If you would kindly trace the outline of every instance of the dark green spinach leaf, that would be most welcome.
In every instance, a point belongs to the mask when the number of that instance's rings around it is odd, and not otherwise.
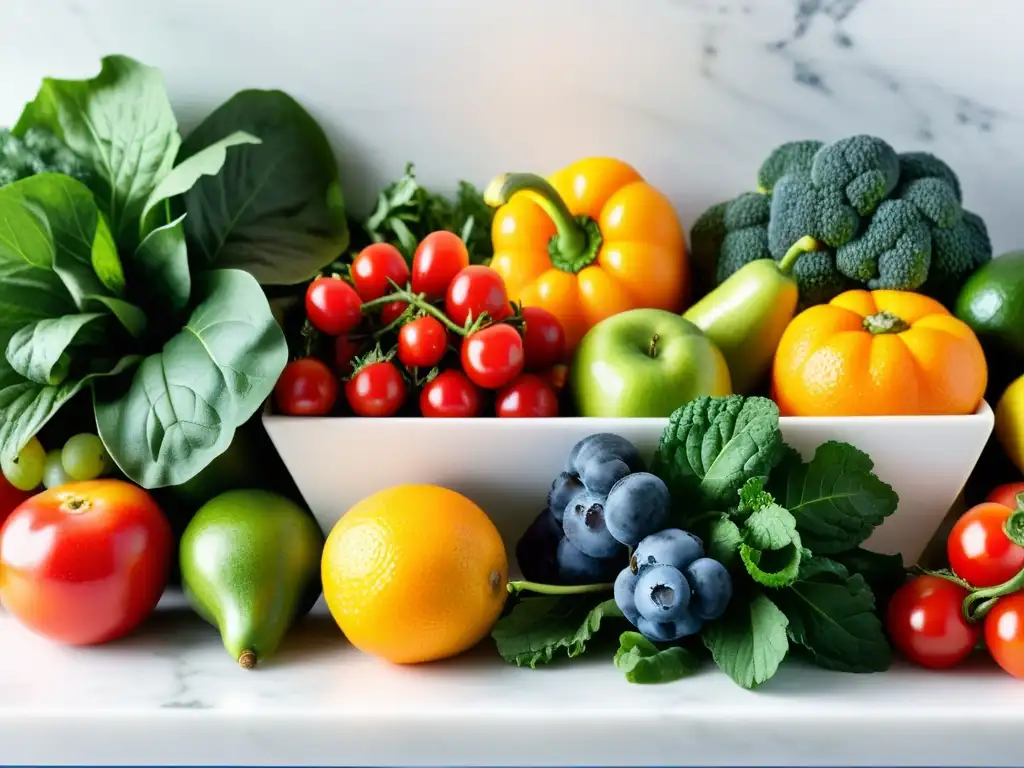
[[[672,646],[661,650],[639,632],[624,632],[620,637],[620,646],[615,655],[614,662],[617,668],[623,672],[628,682],[642,684],[652,684],[676,681],[692,674],[699,668],[699,661],[690,651],[678,646]]]
[[[498,621],[491,633],[500,654],[506,661],[535,668],[539,664],[547,664],[554,660],[556,653],[564,652],[569,659],[585,653],[587,645],[601,628],[604,619],[621,618],[622,614],[613,599],[596,604],[585,596],[553,597],[544,596],[520,599],[509,613]]]

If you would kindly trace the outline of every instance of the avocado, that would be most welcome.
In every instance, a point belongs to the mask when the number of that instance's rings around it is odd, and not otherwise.
[[[219,629],[225,649],[244,668],[251,668],[274,653],[287,632],[320,594],[320,562],[325,538],[315,520],[306,510],[278,493],[257,489],[228,491],[203,504],[187,526],[180,542],[179,556],[183,590],[196,613]]]
[[[731,375],[733,391],[738,394],[751,394],[762,384],[770,368],[776,349],[785,329],[793,318],[798,303],[798,286],[789,273],[798,254],[778,262],[771,259],[761,259],[750,262],[737,271],[686,311],[682,316],[698,326],[715,343],[725,358]]]

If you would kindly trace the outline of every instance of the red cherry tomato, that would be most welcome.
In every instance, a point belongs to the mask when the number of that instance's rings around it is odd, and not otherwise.
[[[568,373],[568,366],[563,364],[558,364],[537,374],[541,378],[557,393],[563,390],[567,381]]]
[[[338,376],[343,378],[348,376],[352,371],[352,361],[360,349],[360,345],[347,336],[342,335],[335,339],[334,359],[335,367],[335,371]]]
[[[279,412],[286,415],[299,416],[320,416],[328,414],[334,406],[338,395],[338,381],[336,375],[321,361],[315,358],[303,358],[287,364],[274,389],[275,402]]]
[[[0,571],[3,575],[2,604],[13,616],[32,631],[57,642],[74,645],[98,644],[119,638],[134,630],[154,609],[166,585],[172,558],[173,536],[166,518],[149,493],[132,484],[112,478],[65,485],[37,494],[13,511],[0,531]]]
[[[409,306],[404,302],[397,301],[385,304],[381,309],[381,325],[385,326],[389,325],[398,319],[407,308]]]
[[[452,321],[461,327],[465,326],[470,316],[475,320],[485,311],[495,323],[512,315],[504,280],[498,272],[488,267],[479,265],[470,265],[461,270],[454,278],[448,286],[445,303],[445,312]]]
[[[1024,548],[1010,541],[1004,531],[1004,525],[1012,512],[1010,508],[1001,504],[986,502],[967,510],[955,523],[947,539],[947,555],[951,569],[961,578],[976,587],[989,587],[1001,584],[1014,576],[1024,568]]]
[[[449,285],[458,273],[469,265],[469,254],[464,242],[454,233],[442,230],[427,235],[419,244],[414,254],[411,278],[411,288],[414,293],[425,293],[428,299],[435,300],[445,297]]]
[[[361,300],[355,289],[343,280],[333,277],[321,277],[312,281],[308,287],[305,298],[306,313],[312,325],[318,330],[326,334],[334,336],[350,332],[358,326],[361,320]]]
[[[441,373],[424,386],[419,399],[420,411],[425,418],[466,418],[478,416],[481,408],[481,398],[479,390],[462,372],[456,369],[449,369]]]
[[[369,364],[362,368],[346,383],[345,392],[348,403],[356,415],[364,417],[388,417],[394,415],[403,405],[406,395],[406,384],[399,370],[391,361],[382,361]]]
[[[496,399],[496,416],[508,418],[530,418],[553,417],[558,416],[558,400],[556,394],[546,382],[538,376],[531,374],[524,374],[498,391]]]
[[[524,363],[524,354],[522,338],[516,329],[508,324],[496,324],[484,328],[472,334],[464,339],[461,350],[461,364],[466,375],[477,385],[486,389],[498,389],[509,383],[522,371]]]
[[[397,357],[408,368],[418,367],[431,368],[443,358],[447,350],[448,335],[445,326],[434,317],[424,316],[404,324],[399,331]]]
[[[1018,507],[1017,494],[1024,494],[1024,482],[1015,482],[1001,485],[994,489],[987,497],[986,501],[1004,505],[1015,511]]]
[[[389,280],[401,287],[405,287],[409,280],[410,271],[407,262],[398,249],[388,243],[376,243],[368,246],[361,251],[353,261],[350,271],[355,289],[363,301],[371,301],[391,293],[394,289]]]
[[[560,362],[565,352],[565,334],[561,324],[553,314],[541,307],[527,306],[521,309],[525,325],[523,330],[526,365],[527,370],[536,371],[548,369]]]
[[[967,623],[962,614],[962,603],[968,592],[957,584],[936,576],[922,575],[901,586],[892,597],[887,612],[887,627],[895,647],[910,661],[926,668],[939,669],[952,667],[964,659],[974,648],[981,634],[981,628]]]
[[[16,489],[0,472],[0,527],[12,511],[25,501],[33,496],[33,492],[27,492]]]
[[[1001,598],[984,619],[984,629],[985,643],[990,655],[1003,670],[1017,678],[1024,678],[1024,593],[1019,592]]]

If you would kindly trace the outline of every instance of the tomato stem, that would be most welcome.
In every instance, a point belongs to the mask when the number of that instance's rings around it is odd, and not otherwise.
[[[474,328],[468,329],[459,326],[450,320],[444,312],[426,300],[425,294],[415,294],[392,283],[395,289],[393,293],[381,297],[361,304],[361,312],[365,313],[379,306],[399,301],[421,310],[437,319],[450,331],[461,336],[466,336]],[[481,318],[485,317],[486,313],[482,313]]]
[[[1024,494],[1017,494],[1018,509],[1014,510],[1003,524],[1003,530],[1008,539],[1016,545],[1024,547],[1024,500]]]
[[[972,623],[983,620],[1000,598],[1020,591],[1024,586],[1024,568],[1018,574],[1001,584],[987,588],[973,590],[963,601],[962,610],[964,617],[967,621]]]
[[[550,585],[521,580],[517,581],[509,581],[507,587],[508,591],[513,594],[518,594],[525,591],[533,592],[539,594],[555,596],[566,595],[572,595],[611,591],[615,585],[608,583],[573,586]]]

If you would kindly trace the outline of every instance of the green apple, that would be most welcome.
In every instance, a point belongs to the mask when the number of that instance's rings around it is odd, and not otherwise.
[[[731,394],[731,382],[726,360],[714,343],[693,323],[674,313],[656,309],[634,309],[611,316],[592,327],[578,345],[570,371],[570,387],[579,415],[587,417],[667,417],[682,405],[699,396],[722,396]]]

